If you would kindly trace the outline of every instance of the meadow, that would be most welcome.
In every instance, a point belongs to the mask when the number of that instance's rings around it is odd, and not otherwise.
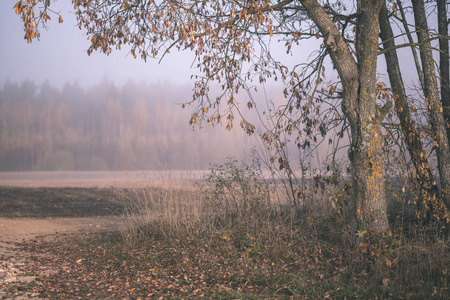
[[[259,173],[248,167],[234,163],[213,167],[202,179],[175,178],[167,173],[159,178],[142,176],[139,184],[93,187],[0,187],[0,195],[0,205],[3,218],[27,218],[35,218],[114,215],[123,223],[122,230],[111,229],[54,235],[50,241],[38,238],[16,244],[22,263],[15,265],[23,275],[32,276],[33,280],[5,282],[0,275],[0,289],[5,297],[16,298],[31,295],[38,299],[297,299],[443,299],[449,296],[450,243],[447,235],[434,228],[425,229],[412,218],[409,205],[393,198],[390,208],[392,234],[376,240],[351,243],[338,200],[340,188],[317,185],[310,181],[296,206],[292,205],[282,184],[265,180]],[[5,207],[15,199],[21,200],[7,212]]]

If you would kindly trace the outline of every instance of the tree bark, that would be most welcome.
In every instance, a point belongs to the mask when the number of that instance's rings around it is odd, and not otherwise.
[[[438,32],[440,36],[439,40],[440,60],[439,64],[440,72],[441,101],[444,111],[444,116],[446,120],[447,124],[447,137],[450,142],[450,67],[449,46],[448,35],[449,37],[448,26],[449,24],[447,18],[448,18],[446,0],[437,0],[438,18]]]
[[[358,17],[356,37],[356,51],[358,60],[359,78],[359,109],[360,127],[357,136],[362,142],[353,149],[356,180],[364,182],[357,190],[356,206],[359,226],[359,230],[373,231],[377,233],[389,231],[387,216],[387,202],[385,192],[385,188],[382,144],[383,140],[380,125],[381,121],[377,116],[376,90],[379,24],[379,14],[383,0],[374,1],[368,0],[359,0],[358,5]]]
[[[426,18],[425,6],[423,0],[412,0],[417,34],[418,39],[421,59],[424,77],[424,93],[428,110],[429,117],[437,154],[440,179],[443,196],[447,208],[449,207],[450,189],[450,150],[448,142],[446,123],[443,113],[443,109],[440,104],[440,100],[434,61],[432,55],[431,45],[429,41],[428,26]]]
[[[402,77],[400,66],[395,46],[394,37],[388,16],[388,10],[384,2],[380,14],[380,37],[383,42],[383,48],[392,50],[385,52],[386,65],[390,67],[387,68],[391,88],[394,95],[395,106],[395,110],[400,120],[400,123],[404,138],[405,143],[414,166],[418,182],[422,193],[437,195],[438,189],[429,165],[427,154],[423,146],[419,133],[416,128],[415,123],[411,116],[406,91]]]
[[[378,17],[382,1],[359,0],[358,5],[357,43],[356,47],[358,62],[356,62],[339,31],[317,0],[300,0],[303,6],[324,37],[324,42],[327,47],[334,65],[337,70],[342,81],[343,91],[343,99],[342,108],[350,124],[352,141],[349,153],[352,169],[352,216],[354,224],[352,232],[383,233],[389,231],[387,216],[387,203],[385,194],[384,171],[382,160],[382,138],[380,126],[380,122],[377,117],[376,94],[376,73],[378,49]]]

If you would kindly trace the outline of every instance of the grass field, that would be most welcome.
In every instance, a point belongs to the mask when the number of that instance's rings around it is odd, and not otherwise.
[[[450,296],[449,276],[450,256],[448,237],[424,230],[411,223],[405,224],[401,216],[392,221],[393,234],[375,241],[365,241],[356,245],[350,244],[340,212],[320,199],[320,206],[314,204],[314,190],[297,210],[278,203],[274,188],[259,180],[255,174],[237,170],[226,170],[197,183],[187,180],[148,180],[140,187],[100,188],[36,188],[0,187],[0,210],[3,217],[25,217],[119,215],[127,225],[125,230],[117,231],[106,230],[93,233],[61,235],[50,241],[39,240],[27,241],[18,245],[25,262],[17,268],[36,279],[30,282],[4,282],[0,285],[6,295],[20,295],[32,290],[36,297],[54,299],[324,299],[443,299]]]

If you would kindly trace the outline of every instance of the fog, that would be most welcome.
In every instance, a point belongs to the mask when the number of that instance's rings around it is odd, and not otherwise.
[[[195,129],[188,125],[191,108],[182,109],[178,104],[192,100],[193,81],[190,76],[199,72],[191,66],[195,56],[189,51],[173,52],[161,61],[157,59],[134,59],[125,48],[121,51],[114,51],[109,56],[95,52],[88,56],[86,52],[90,44],[83,32],[78,29],[70,1],[57,1],[52,4],[52,9],[62,14],[64,21],[61,25],[55,19],[48,22],[48,30],[41,29],[41,38],[28,45],[24,38],[23,25],[13,9],[16,0],[5,0],[0,2],[0,35],[2,39],[0,50],[0,112],[1,120],[0,171],[79,170],[129,170],[161,168],[183,168],[198,169],[206,168],[212,163],[222,163],[227,157],[248,158],[254,143],[237,127],[229,133],[224,127]],[[271,42],[272,54],[288,65],[306,61],[310,53],[322,43],[321,39],[312,39],[298,48],[294,55],[284,57],[285,49],[276,45],[284,44]],[[263,102],[285,103],[282,96],[283,84],[278,82],[276,88],[268,83],[265,92],[255,96]],[[322,162],[329,153],[327,145],[317,149],[317,154],[313,161]],[[327,67],[327,80],[334,81],[338,80],[332,67]],[[382,57],[379,61],[380,67],[380,80],[384,78]],[[340,154],[345,156],[345,147]]]
[[[189,51],[171,53],[164,60],[150,59],[145,62],[130,55],[126,48],[108,55],[95,52],[88,57],[86,51],[90,44],[83,32],[78,29],[70,2],[57,1],[52,4],[52,10],[61,12],[65,21],[61,24],[54,20],[49,21],[47,30],[41,29],[41,38],[28,45],[24,38],[23,25],[13,9],[16,0],[0,1],[0,35],[3,41],[0,51],[0,135],[0,171],[97,170],[188,169],[204,169],[215,163],[223,163],[229,156],[240,160],[248,157],[253,144],[238,125],[231,131],[226,131],[225,126],[213,128],[194,128],[188,124],[193,107],[183,108],[178,104],[192,100],[193,81],[190,77],[198,72],[191,67],[195,55]],[[272,100],[281,95],[282,85],[277,89],[268,89]]]
[[[84,89],[76,84],[67,84],[60,90],[48,84],[38,86],[31,81],[25,81],[19,84],[6,82],[0,92],[0,171],[86,170],[138,170],[161,169],[204,169],[209,167],[210,163],[220,163],[225,161],[226,157],[244,158],[245,150],[249,151],[249,140],[241,129],[228,131],[222,127],[216,128],[189,126],[190,114],[189,108],[183,109],[180,104],[190,92],[190,88],[186,86],[175,86],[168,83],[151,84],[135,83],[129,80],[121,89],[106,79],[89,89]]]
[[[0,1],[0,35],[3,41],[0,50],[0,113],[1,117],[0,171],[75,170],[127,170],[165,168],[187,168],[191,169],[206,168],[212,163],[223,162],[226,157],[242,158],[249,149],[245,149],[247,142],[242,131],[227,132],[224,128],[204,129],[193,128],[188,124],[192,111],[183,108],[178,104],[192,100],[193,81],[189,78],[196,72],[191,66],[194,55],[190,52],[179,52],[160,62],[156,59],[142,60],[133,58],[127,50],[115,51],[109,56],[96,52],[88,56],[86,52],[90,42],[76,26],[76,21],[69,2],[58,1],[51,5],[53,10],[62,12],[65,22],[50,21],[48,30],[41,29],[41,38],[28,45],[24,38],[23,25],[13,9],[16,0]]]
[[[64,84],[78,82],[83,88],[98,84],[105,77],[118,85],[122,85],[131,78],[137,82],[143,81],[152,83],[168,81],[174,84],[184,84],[190,81],[190,75],[196,72],[190,68],[193,58],[192,53],[187,51],[176,53],[160,63],[158,59],[149,59],[146,64],[143,60],[133,58],[126,50],[114,52],[108,56],[100,53],[94,53],[88,56],[86,52],[90,44],[83,32],[76,27],[76,21],[70,1],[55,1],[52,5],[53,11],[60,11],[64,18],[64,22],[60,24],[55,20],[48,21],[48,30],[42,29],[40,40],[35,40],[29,45],[24,38],[23,25],[20,18],[15,13],[13,7],[16,0],[1,0],[0,5],[0,35],[2,39],[2,47],[0,47],[0,83],[4,83],[8,79],[12,82],[20,82],[27,79],[32,81],[39,85],[47,81],[57,88],[61,88]]]

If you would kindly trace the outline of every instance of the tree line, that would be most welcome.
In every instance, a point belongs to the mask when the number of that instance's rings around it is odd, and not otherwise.
[[[169,84],[137,84],[130,81],[122,87],[118,87],[106,79],[94,87],[85,89],[76,84],[67,84],[61,89],[57,89],[47,82],[40,87],[31,81],[25,81],[19,84],[7,81],[0,90],[0,171],[63,170],[129,170],[163,168],[190,169],[207,168],[209,164],[223,161],[226,156],[241,157],[243,147],[247,141],[241,132],[231,132],[224,130],[215,130],[213,135],[207,133],[212,129],[206,128],[199,130],[188,125],[190,113],[175,104],[186,100],[190,95],[189,87],[174,87]]]

